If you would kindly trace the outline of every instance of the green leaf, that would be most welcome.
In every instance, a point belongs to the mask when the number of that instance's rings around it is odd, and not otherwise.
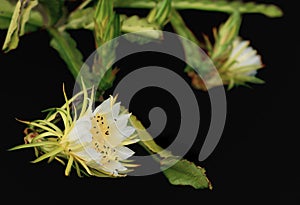
[[[76,42],[70,35],[70,34],[65,31],[60,32],[56,29],[52,28],[47,29],[52,37],[50,44],[55,50],[57,50],[60,55],[60,57],[64,60],[75,79],[78,75],[81,68],[84,65],[82,53],[77,49]]]
[[[122,24],[121,28],[122,32],[126,33],[139,32],[129,35],[125,36],[125,37],[128,41],[143,44],[150,42],[157,39],[162,39],[163,37],[163,32],[161,32],[161,26],[155,21],[154,21],[150,23],[147,19],[148,18],[140,18],[140,17],[136,15],[128,17],[125,15],[121,15],[121,20]],[[155,30],[158,32],[146,32],[150,30]]]
[[[156,23],[149,23],[147,19],[145,18],[140,18],[139,16],[135,15],[128,17],[124,15],[122,15],[122,31],[125,32],[134,32],[150,30],[158,30],[162,28]]]
[[[89,8],[78,10],[76,10],[69,15],[66,23],[62,27],[65,29],[84,29],[93,30],[94,28],[94,20],[93,22],[94,16],[94,9],[91,7],[87,7]]]
[[[168,164],[168,161],[162,168],[164,174],[168,179],[171,184],[176,185],[188,185],[193,187],[196,189],[200,189],[207,188],[212,189],[212,186],[205,173],[205,169],[195,165],[194,163],[187,161],[189,160],[182,159],[172,166],[166,169],[165,168],[166,164]]]
[[[212,11],[231,13],[235,11],[239,11],[241,13],[258,13],[263,14],[269,17],[281,17],[283,14],[282,10],[278,6],[271,4],[264,4],[252,2],[244,2],[236,0],[235,1],[223,0],[211,1],[213,0],[173,0],[172,5],[176,10],[185,9],[192,9]],[[114,0],[115,7],[124,8],[145,8],[152,9],[156,4],[156,0]]]
[[[64,0],[39,0],[39,4],[42,5],[42,12],[45,13],[48,18],[47,18],[49,22],[48,21],[47,25],[51,25],[49,26],[56,24],[60,18],[61,18],[63,14],[64,4]]]
[[[22,4],[22,11],[21,9],[22,14],[20,15],[22,15],[20,19],[20,34],[19,34],[20,36],[24,35],[25,31],[25,25],[28,20],[29,20],[30,14],[32,9],[38,5],[38,0],[31,0],[27,1],[27,6],[25,2],[23,6]]]
[[[150,151],[154,153],[158,153],[162,158],[167,158],[173,156],[170,151],[164,150],[163,148],[156,144],[152,137],[145,128],[139,120],[133,115],[130,116],[130,121],[131,125],[135,128],[139,138],[140,138],[141,141],[139,143],[143,146],[150,150]]]
[[[0,6],[1,4],[0,11],[0,29],[8,29],[14,12],[15,8],[16,5],[11,4],[8,0],[0,0]],[[34,31],[36,30],[43,25],[43,21],[42,17],[40,13],[36,11],[31,11],[31,13],[27,22],[25,26],[25,33]]]
[[[173,9],[172,8],[171,19],[171,24],[173,28],[177,34],[194,42],[199,45],[200,43],[197,38],[189,28],[188,28],[180,14],[177,10]]]
[[[31,10],[36,6],[37,6],[38,2],[37,0],[31,0],[29,1],[18,1],[14,9],[13,15],[12,15],[11,19],[7,33],[4,44],[2,49],[6,52],[16,48],[18,45],[20,36],[24,35],[25,31],[25,25],[26,23],[29,19]],[[6,7],[6,9],[10,9],[8,8]]]
[[[282,12],[280,8],[274,5],[270,4],[264,4],[252,2],[245,2],[237,0],[232,1],[226,0],[220,0],[216,1],[206,0],[199,1],[195,0],[174,0],[174,7],[177,9],[198,9],[202,10],[215,11],[231,13],[235,11],[237,11],[241,13],[260,13],[265,15],[269,17],[278,17],[282,16]]]
[[[111,32],[115,30],[115,34],[110,34],[106,36],[110,35],[116,37],[120,35],[118,28],[119,25],[121,28],[121,32],[126,33],[137,32],[141,31],[140,35],[130,35],[131,38],[126,39],[132,42],[146,43],[153,40],[162,38],[162,32],[156,32],[158,33],[150,32],[144,32],[142,31],[153,30],[161,31],[161,26],[156,22],[150,22],[145,18],[141,18],[136,15],[132,16],[120,15],[120,25],[116,23],[117,18],[113,21],[111,21],[109,26],[107,25],[97,25],[97,29],[94,31],[97,31],[99,36],[104,36],[104,30],[105,28],[107,33]],[[90,7],[82,10],[77,10],[71,13],[67,20],[67,23],[59,28],[60,30],[71,29],[83,29],[94,30],[95,26],[94,21],[94,17],[95,9]],[[106,29],[111,28],[113,24],[115,29]]]

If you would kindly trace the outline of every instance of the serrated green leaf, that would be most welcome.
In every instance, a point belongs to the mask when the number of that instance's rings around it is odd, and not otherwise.
[[[124,36],[128,41],[143,44],[150,42],[154,40],[161,39],[163,38],[163,32],[161,32],[161,26],[157,23],[155,21],[150,23],[147,19],[148,18],[140,18],[140,17],[136,15],[128,17],[125,15],[121,15],[121,20],[122,24],[121,28],[122,32],[127,33],[132,33],[132,34]],[[155,30],[158,32],[146,32],[150,30]],[[134,33],[131,32],[138,32],[133,34]]]
[[[51,26],[52,25],[56,24],[60,18],[61,18],[63,14],[64,0],[39,0],[40,6],[41,4],[43,9],[42,12],[45,12],[48,17],[49,22],[47,24]]]
[[[124,15],[121,16],[122,24],[122,31],[125,32],[134,32],[150,30],[158,30],[162,28],[156,23],[149,23],[147,19],[145,18],[140,18],[139,16],[135,15],[128,17]]]
[[[81,53],[77,48],[77,46],[76,42],[70,35],[70,34],[65,31],[60,32],[56,29],[52,28],[47,29],[52,37],[50,44],[55,50],[57,50],[62,59],[64,60],[68,67],[71,72],[75,78],[78,76],[80,70],[84,63],[83,61],[83,57]]]
[[[62,26],[65,29],[84,29],[93,30],[94,28],[94,23],[93,19],[94,17],[94,9],[91,7],[87,7],[89,8],[78,10],[76,10],[69,15],[66,24]]]
[[[279,17],[283,15],[282,10],[278,6],[271,4],[266,4],[251,2],[245,2],[234,0],[236,1],[222,0],[213,1],[211,0],[173,0],[172,5],[176,10],[185,9],[192,9],[212,11],[231,13],[235,11],[239,11],[241,13],[258,13],[263,14],[269,17]],[[156,4],[156,0],[114,0],[115,7],[124,8],[145,8],[152,9]]]
[[[213,1],[209,0],[204,0],[200,1],[194,0],[173,0],[174,2],[174,7],[177,9],[198,9],[202,10],[215,11],[231,13],[237,11],[241,13],[260,13],[265,15],[269,17],[278,17],[282,16],[282,12],[280,8],[272,4],[266,4],[251,2],[245,2],[237,0],[232,1],[224,0]]]
[[[136,15],[132,16],[120,15],[119,26],[116,21],[114,24],[112,20],[109,24],[114,25],[115,29],[109,29],[108,32],[116,31],[112,36],[116,37],[120,35],[120,31],[116,28],[120,27],[122,33],[126,33],[137,32],[141,31],[140,35],[131,35],[126,39],[132,42],[145,43],[152,41],[156,39],[162,39],[162,32],[158,32],[161,30],[161,26],[155,22],[150,23],[146,18],[141,18]],[[94,30],[95,27],[94,22],[94,14],[95,10],[92,8],[88,8],[81,10],[77,10],[70,14],[65,25],[61,26],[59,30],[72,29],[83,29]],[[149,30],[157,30],[157,33],[151,32],[142,32]],[[112,27],[104,25],[102,29],[103,31],[103,28],[107,29]],[[98,35],[104,35],[102,30]],[[100,29],[98,25],[96,30]]]
[[[16,48],[18,45],[19,41],[19,37],[23,35],[25,32],[25,25],[29,19],[31,11],[36,5],[37,7],[38,1],[36,0],[31,0],[29,1],[18,1],[15,7],[14,6],[14,11],[12,16],[11,19],[7,33],[2,49],[6,52]],[[6,11],[10,8],[6,7],[5,10]],[[9,4],[5,4],[6,6]]]
[[[180,160],[172,166],[166,169],[163,165],[162,168],[164,174],[172,185],[188,185],[193,187],[196,189],[200,189],[207,188],[212,189],[212,186],[205,173],[205,169],[195,165],[195,164],[187,160],[184,159]]]

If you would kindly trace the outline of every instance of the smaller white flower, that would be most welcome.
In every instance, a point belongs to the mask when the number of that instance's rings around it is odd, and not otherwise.
[[[245,70],[244,74],[247,75],[254,75],[256,74],[256,70],[263,67],[262,61],[261,60],[261,56],[257,54],[257,51],[250,46],[249,47],[250,41],[243,40],[243,41],[239,38],[237,38],[233,43],[233,48],[228,60],[229,63],[232,63],[230,67],[229,66],[229,70],[235,70],[240,71]]]
[[[257,50],[249,46],[251,41],[243,40],[238,36],[233,42],[232,47],[231,53],[230,53],[228,58],[222,66],[218,69],[223,80],[225,84],[229,84],[229,89],[235,84],[244,84],[247,82],[259,83],[263,83],[263,81],[255,77],[257,70],[264,67],[263,62],[262,64],[261,56],[257,54]]]

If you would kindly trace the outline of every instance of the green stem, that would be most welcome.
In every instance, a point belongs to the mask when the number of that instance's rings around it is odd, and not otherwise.
[[[180,14],[177,10],[173,9],[171,14],[171,18],[170,21],[172,26],[176,33],[183,37],[188,39],[192,41],[198,45],[202,48],[205,48],[205,45],[198,40],[197,38],[187,26],[184,21]]]
[[[172,0],[172,7],[176,9],[176,10],[191,9],[221,12],[231,13],[235,11],[239,11],[241,13],[260,13],[265,15],[269,17],[279,17],[283,15],[281,9],[274,5],[270,4],[257,4],[253,2],[244,2],[236,1],[220,0],[216,1],[208,0]],[[114,0],[114,6],[120,8],[133,8],[148,9],[152,9],[156,5],[156,1],[152,0]]]
[[[147,131],[140,121],[133,115],[131,115],[130,118],[131,125],[135,128],[140,139],[139,143],[154,159],[156,161],[160,164],[161,160],[160,158],[166,158],[171,157],[173,156],[171,152],[164,149],[158,145],[156,143],[153,139],[152,137]],[[159,158],[158,156],[159,154]]]
[[[142,142],[144,141],[139,141],[138,144],[146,150],[156,162],[160,163],[161,159],[157,156],[157,154],[149,149],[147,145]],[[153,141],[152,139],[153,143],[157,144]]]

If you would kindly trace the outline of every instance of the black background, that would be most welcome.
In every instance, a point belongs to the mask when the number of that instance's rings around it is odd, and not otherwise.
[[[62,84],[65,84],[68,95],[71,96],[74,81],[66,66],[55,51],[50,47],[48,34],[42,30],[22,37],[18,48],[6,54],[0,53],[1,81],[1,111],[2,115],[1,128],[1,199],[7,199],[12,202],[37,203],[49,202],[54,203],[65,202],[69,204],[74,202],[95,203],[132,203],[157,202],[217,204],[221,203],[242,204],[266,203],[281,204],[296,204],[297,198],[299,202],[300,171],[298,167],[299,161],[299,145],[295,142],[299,136],[297,130],[299,126],[298,111],[299,102],[295,100],[299,94],[297,82],[299,72],[298,53],[299,40],[297,36],[299,23],[295,23],[296,15],[292,12],[293,4],[282,1],[272,1],[283,9],[284,17],[271,19],[259,14],[244,14],[240,35],[245,39],[251,40],[251,44],[262,56],[265,68],[258,72],[258,76],[267,82],[263,85],[251,85],[253,88],[237,87],[227,93],[227,120],[223,135],[216,149],[208,159],[202,162],[197,161],[202,139],[200,134],[192,148],[185,157],[206,169],[208,177],[212,183],[214,190],[198,190],[185,186],[171,186],[162,173],[141,177],[128,177],[120,179],[78,178],[73,171],[70,177],[64,177],[64,167],[57,163],[48,163],[30,164],[35,157],[32,149],[10,152],[6,150],[22,142],[24,125],[16,121],[16,118],[28,120],[40,119],[45,116],[40,111],[50,107],[58,107],[63,103]],[[178,114],[169,107],[176,109],[177,105],[171,96],[162,91],[145,89],[136,95],[130,108],[134,114],[138,115],[145,124],[149,123],[145,113],[153,106],[159,105],[166,109],[170,117],[168,126],[157,140],[163,147],[171,142],[179,122],[175,120]],[[182,13],[188,25],[199,37],[204,33],[210,33],[212,26],[216,26],[227,18],[226,14],[188,10]],[[84,31],[71,32],[86,58],[94,50],[91,32]],[[201,112],[206,116],[207,98],[205,93],[195,90],[195,93],[202,104]],[[2,46],[5,38],[5,31],[1,31],[0,40]],[[126,75],[125,65],[120,72],[120,76]],[[182,73],[183,78],[189,79]],[[172,67],[172,62],[167,65]]]

